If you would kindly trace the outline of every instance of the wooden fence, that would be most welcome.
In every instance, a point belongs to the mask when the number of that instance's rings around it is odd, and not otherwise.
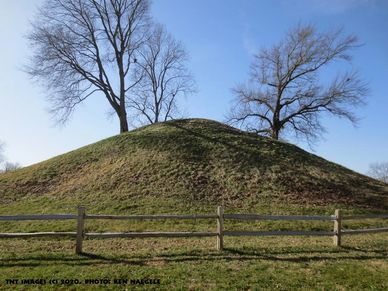
[[[46,220],[66,220],[70,219],[77,220],[77,232],[46,232],[24,233],[0,233],[0,238],[21,238],[51,236],[55,237],[68,236],[76,238],[76,253],[81,255],[83,242],[84,238],[139,238],[162,237],[216,237],[217,243],[217,250],[222,251],[224,247],[224,236],[291,236],[299,235],[306,236],[332,236],[334,241],[335,246],[341,246],[341,237],[345,235],[371,233],[388,232],[388,227],[380,228],[356,229],[346,230],[342,228],[342,221],[347,220],[376,219],[374,218],[388,218],[388,214],[355,215],[351,216],[342,216],[340,209],[335,211],[334,215],[320,216],[309,216],[305,215],[291,216],[269,215],[245,214],[225,214],[222,206],[218,206],[217,213],[213,214],[185,215],[173,215],[169,214],[157,215],[95,215],[87,214],[84,207],[78,207],[78,215],[70,214],[38,215],[28,215],[0,216],[0,221]],[[138,232],[104,233],[91,233],[85,232],[85,221],[91,219],[130,220],[154,220],[177,219],[183,220],[190,219],[215,219],[217,222],[217,228],[216,232]],[[224,220],[245,220],[252,221],[275,220],[292,221],[296,220],[311,221],[329,221],[334,222],[333,231],[224,231]]]

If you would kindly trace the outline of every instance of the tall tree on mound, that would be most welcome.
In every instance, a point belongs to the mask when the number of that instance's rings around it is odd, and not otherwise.
[[[52,104],[52,111],[60,122],[66,121],[76,106],[92,95],[98,92],[107,99],[120,121],[120,132],[128,131],[127,111],[126,100],[131,90],[140,80],[133,79],[133,70],[136,65],[136,54],[147,39],[147,33],[149,25],[148,17],[149,5],[149,0],[46,0],[39,12],[28,37],[34,53],[27,71],[32,77],[43,84],[48,90]]]
[[[155,25],[150,36],[143,49],[139,52],[137,61],[139,65],[135,75],[135,80],[142,79],[134,89],[135,96],[128,101],[128,107],[133,111],[137,112],[139,116],[143,117],[147,123],[154,123],[171,119],[177,114],[177,98],[186,95],[195,91],[193,78],[186,67],[185,63],[188,57],[183,45],[172,38],[161,25]]]
[[[250,82],[236,86],[233,90],[236,96],[235,102],[228,118],[230,122],[239,124],[250,130],[278,139],[283,135],[290,134],[313,141],[325,130],[320,121],[323,112],[357,123],[357,118],[352,109],[364,103],[364,98],[368,91],[366,83],[362,80],[355,71],[337,73],[335,77],[329,81],[321,74],[328,66],[340,60],[351,61],[350,50],[358,45],[357,38],[352,35],[347,36],[340,30],[323,33],[317,32],[316,28],[310,25],[304,26],[300,25],[288,32],[284,40],[268,49],[263,49],[256,55],[251,67]],[[332,72],[326,70],[326,74]]]

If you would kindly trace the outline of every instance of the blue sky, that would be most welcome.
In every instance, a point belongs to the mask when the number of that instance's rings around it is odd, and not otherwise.
[[[198,93],[183,101],[182,105],[189,117],[201,117],[223,121],[233,98],[231,87],[247,79],[252,56],[260,48],[269,46],[281,40],[287,30],[298,23],[311,23],[321,30],[343,27],[346,33],[356,34],[364,45],[353,52],[354,59],[351,68],[357,69],[369,83],[371,92],[368,98],[368,105],[356,111],[362,120],[356,128],[346,121],[328,117],[323,121],[328,131],[323,138],[314,148],[315,154],[362,173],[366,172],[371,162],[388,160],[388,99],[386,87],[388,80],[388,1],[382,0],[196,0],[154,0],[152,7],[152,16],[166,27],[174,37],[183,42],[191,57],[189,67],[196,78]],[[0,19],[0,139],[6,143],[5,153],[8,160],[29,165],[94,142],[118,133],[118,123],[115,117],[109,116],[109,108],[105,99],[91,98],[77,110],[70,121],[63,127],[57,127],[47,111],[48,105],[45,98],[45,92],[30,80],[21,70],[31,52],[24,37],[29,28],[29,20],[33,19],[35,11],[41,0],[1,0]],[[298,142],[299,146],[311,151],[304,143]]]

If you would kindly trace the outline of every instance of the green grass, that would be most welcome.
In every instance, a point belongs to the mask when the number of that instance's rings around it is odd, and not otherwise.
[[[84,244],[85,254],[80,256],[74,255],[74,241],[70,240],[0,240],[0,248],[8,251],[2,251],[0,257],[0,288],[9,289],[15,287],[5,284],[5,280],[10,278],[77,279],[82,282],[86,279],[108,278],[112,280],[116,278],[136,279],[149,278],[160,279],[161,285],[146,287],[165,290],[205,290],[255,290],[260,289],[277,290],[384,290],[388,288],[388,250],[385,235],[371,235],[346,237],[342,248],[333,247],[331,238],[293,237],[286,238],[270,237],[260,239],[248,238],[225,238],[226,249],[222,253],[215,251],[215,239],[132,239],[86,240]],[[123,286],[111,284],[92,286],[101,289],[123,289]],[[80,284],[75,287],[81,290],[91,290],[91,285]],[[26,286],[17,284],[18,290],[25,290]],[[43,289],[51,289],[49,285],[45,285]],[[63,291],[69,286],[62,286]]]
[[[41,196],[64,203],[75,201],[94,208],[104,209],[119,206],[126,207],[134,200],[147,198],[179,199],[188,203],[195,203],[201,201],[236,206],[249,204],[254,206],[264,200],[274,204],[287,203],[330,205],[337,203],[372,209],[388,209],[388,185],[382,183],[325,160],[290,144],[243,132],[214,121],[198,119],[172,121],[144,127],[137,130],[116,136],[14,172],[0,175],[0,203],[9,204],[23,200],[29,202]]]
[[[67,238],[59,239],[0,239],[0,288],[9,289],[26,290],[26,285],[10,285],[5,283],[7,279],[39,278],[46,279],[76,279],[83,283],[87,279],[108,278],[112,280],[121,278],[128,279],[157,278],[161,280],[161,285],[148,285],[146,289],[179,290],[221,290],[275,290],[316,290],[383,290],[388,288],[388,243],[386,234],[343,236],[343,247],[339,248],[333,246],[332,237],[267,237],[261,238],[241,237],[237,238],[225,237],[225,251],[221,253],[215,250],[216,238],[188,239],[184,238],[124,239],[89,239],[84,242],[84,255],[75,255],[75,240]],[[207,220],[200,219],[181,221],[172,220],[156,221],[132,221],[86,220],[86,232],[139,231],[215,231],[217,222],[213,219]],[[105,210],[89,209],[89,214],[199,213],[215,213],[215,208],[205,203],[185,204],[178,200],[155,200],[139,199],[128,208],[122,209],[113,207]],[[241,222],[225,220],[225,230],[333,230],[333,222],[293,221]],[[334,206],[303,206],[296,204],[284,204],[271,208],[261,203],[255,209],[247,207],[226,207],[226,213],[236,213],[319,214],[328,215],[334,213]],[[5,232],[24,231],[76,231],[76,221],[25,221],[23,222],[0,222],[0,229]],[[128,286],[111,284],[107,285],[94,285],[81,284],[72,286],[54,285],[44,285],[41,289],[64,290],[72,289],[83,290],[91,290],[91,288],[120,290]],[[370,219],[343,222],[346,229],[388,226],[388,219]],[[2,213],[14,214],[27,212],[27,205],[15,204],[13,210],[2,208]],[[344,214],[364,213],[370,211],[365,209],[347,208]],[[50,202],[42,203],[47,207],[44,212],[53,213]],[[62,212],[75,213],[75,207]],[[41,212],[38,209],[31,209],[29,213]],[[65,210],[57,206],[57,210]]]
[[[195,119],[173,121],[144,127],[134,131],[110,138],[26,168],[0,175],[0,215],[48,213],[76,213],[78,205],[86,206],[88,214],[187,214],[216,213],[216,205],[224,205],[226,213],[246,213],[292,215],[333,215],[335,209],[342,209],[345,214],[388,213],[388,186],[377,181],[330,162],[290,144],[252,135],[210,120]],[[5,279],[40,278],[74,279],[125,278],[140,279],[149,277],[161,279],[161,286],[147,286],[147,289],[210,290],[300,290],[337,290],[388,289],[388,243],[386,234],[345,236],[342,249],[334,247],[330,237],[304,237],[225,238],[225,252],[215,252],[215,238],[189,239],[132,239],[86,240],[84,246],[85,255],[79,256],[74,254],[75,241],[71,239],[0,239],[0,289],[27,289],[24,285],[5,285]],[[153,231],[212,231],[216,229],[216,220],[117,221],[103,220],[86,221],[86,232]],[[333,222],[278,221],[243,222],[225,221],[225,230],[333,230]],[[0,222],[0,232],[75,231],[76,221],[24,221],[20,222]],[[347,229],[388,226],[388,219],[359,221],[346,221],[343,227]],[[83,284],[75,286],[43,286],[39,289],[67,290],[72,289],[131,289],[135,286],[92,286]]]

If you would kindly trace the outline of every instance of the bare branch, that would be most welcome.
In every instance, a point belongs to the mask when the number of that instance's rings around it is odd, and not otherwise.
[[[300,25],[294,29],[290,30],[283,41],[269,49],[263,49],[256,55],[251,67],[250,83],[243,85],[239,85],[233,89],[236,97],[234,106],[228,117],[230,122],[235,122],[246,128],[264,133],[276,139],[290,132],[297,137],[303,137],[309,142],[315,140],[325,131],[320,122],[320,116],[324,113],[346,119],[355,124],[358,120],[352,109],[365,104],[364,98],[368,92],[368,85],[354,72],[339,73],[331,82],[321,82],[321,69],[339,60],[351,61],[349,51],[358,45],[356,36],[344,36],[342,30],[320,33],[311,25],[304,26]]]
[[[388,162],[378,162],[370,164],[369,169],[367,174],[372,177],[381,181],[385,183],[388,183]]]
[[[51,111],[60,122],[65,122],[76,107],[90,96],[98,92],[103,93],[97,96],[104,96],[117,115],[120,121],[120,133],[128,130],[126,106],[127,94],[128,89],[136,85],[129,73],[133,63],[132,57],[141,47],[147,38],[149,1],[144,0],[46,0],[35,20],[32,24],[32,30],[28,36],[33,52],[30,63],[26,70],[28,74],[46,88],[52,106]]]
[[[127,107],[146,118],[148,123],[155,123],[161,121],[165,121],[173,118],[177,110],[177,98],[194,92],[194,82],[192,77],[185,66],[187,59],[187,55],[181,43],[174,40],[165,30],[161,25],[155,25],[151,35],[145,44],[143,49],[138,52],[137,67],[133,79],[136,83],[131,100],[127,100]]]

